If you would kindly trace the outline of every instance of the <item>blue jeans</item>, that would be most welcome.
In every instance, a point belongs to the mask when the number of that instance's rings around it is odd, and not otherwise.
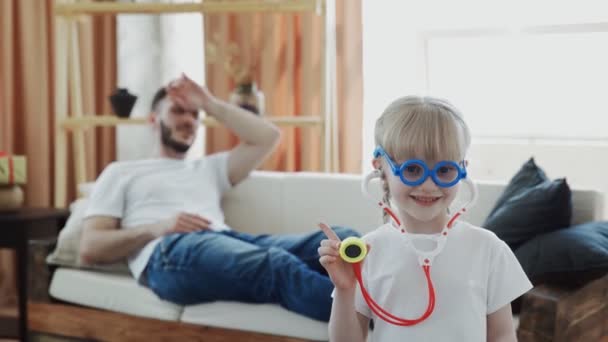
[[[297,235],[254,235],[231,231],[218,232],[212,231],[203,231],[195,233],[169,235],[162,239],[155,249],[146,267],[145,278],[148,287],[162,299],[184,305],[220,300],[256,303],[277,303],[287,309],[321,321],[328,321],[331,309],[333,285],[318,260],[318,248],[321,240],[326,237],[320,230],[312,233]],[[351,229],[337,227],[333,228],[341,239],[360,235]]]

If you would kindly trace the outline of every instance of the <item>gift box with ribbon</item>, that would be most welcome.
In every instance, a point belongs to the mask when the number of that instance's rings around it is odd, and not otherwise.
[[[9,154],[0,151],[0,186],[4,185],[25,184],[27,179],[27,172],[26,157],[24,156],[9,155]]]

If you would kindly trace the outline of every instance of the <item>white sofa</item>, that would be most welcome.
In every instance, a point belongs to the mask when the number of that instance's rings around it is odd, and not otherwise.
[[[237,230],[253,233],[286,233],[305,232],[317,229],[317,223],[321,221],[329,224],[355,228],[363,234],[381,224],[381,213],[360,192],[361,175],[257,172],[226,196],[224,204],[228,224]],[[183,307],[160,300],[149,289],[139,286],[130,276],[66,268],[59,268],[54,274],[50,288],[51,297],[64,301],[91,307],[162,320],[179,321],[211,326],[288,336],[310,340],[328,340],[326,324],[287,311],[276,305],[264,304],[260,305],[229,302],[219,302]],[[596,191],[573,189],[574,223],[600,219],[603,211],[602,194]],[[471,222],[480,225],[502,191],[504,184],[492,183],[478,183],[479,197],[477,204],[464,218]],[[380,186],[371,187],[380,197]]]

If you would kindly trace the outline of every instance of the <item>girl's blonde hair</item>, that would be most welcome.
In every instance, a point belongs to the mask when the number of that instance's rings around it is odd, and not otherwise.
[[[431,97],[407,96],[393,101],[385,110],[376,122],[375,129],[375,140],[376,146],[381,146],[390,157],[397,163],[407,159],[420,158],[430,161],[452,160],[459,162],[464,160],[471,141],[470,131],[461,114],[455,107],[445,100]],[[390,195],[388,185],[385,178],[385,172],[382,172],[384,195],[384,202],[389,204]]]

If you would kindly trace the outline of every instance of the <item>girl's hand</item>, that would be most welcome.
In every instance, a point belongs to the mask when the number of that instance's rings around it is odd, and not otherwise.
[[[319,226],[328,238],[321,241],[318,251],[320,258],[319,260],[321,264],[327,271],[331,280],[337,289],[345,290],[354,289],[356,285],[356,278],[352,266],[341,258],[339,254],[339,249],[341,241],[334,231],[326,224],[320,222]]]

